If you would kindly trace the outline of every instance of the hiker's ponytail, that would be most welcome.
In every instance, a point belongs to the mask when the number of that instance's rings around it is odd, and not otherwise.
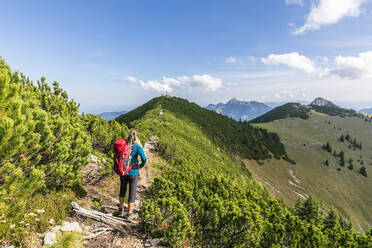
[[[141,146],[142,148],[142,145],[138,136],[138,131],[135,129],[131,129],[129,133],[128,140]]]

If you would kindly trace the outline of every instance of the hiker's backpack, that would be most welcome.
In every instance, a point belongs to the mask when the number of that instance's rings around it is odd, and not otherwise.
[[[114,172],[120,176],[127,175],[133,167],[133,165],[131,159],[131,154],[132,150],[131,143],[126,139],[121,138],[117,140],[116,140],[114,144]]]

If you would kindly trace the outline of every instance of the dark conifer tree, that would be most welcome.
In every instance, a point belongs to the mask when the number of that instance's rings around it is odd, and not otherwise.
[[[359,171],[363,176],[368,177],[367,173],[366,168],[367,167],[363,166],[359,169],[361,170]]]

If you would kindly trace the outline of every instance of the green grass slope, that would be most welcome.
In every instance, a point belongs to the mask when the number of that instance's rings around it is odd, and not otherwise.
[[[332,116],[317,112],[311,111],[309,119],[289,118],[262,124],[255,124],[255,126],[262,127],[279,134],[281,140],[285,146],[289,156],[296,161],[297,165],[290,165],[281,161],[266,161],[264,166],[258,167],[247,160],[247,164],[254,177],[262,182],[272,194],[291,205],[298,198],[303,198],[310,194],[330,205],[335,207],[345,216],[350,217],[357,230],[365,230],[372,227],[372,124],[365,118]],[[353,160],[353,170],[348,169],[348,162],[345,162],[345,167],[340,166],[340,159],[323,150],[322,145],[330,142],[331,147],[338,153],[342,150],[345,154],[345,161]],[[362,142],[362,150],[349,148],[349,142],[339,142],[340,136],[348,134],[358,142]],[[358,172],[362,165],[366,167],[368,178]],[[324,165],[326,160],[330,161],[328,166]]]
[[[288,159],[284,148],[276,134],[268,132],[264,129],[252,127],[249,123],[239,122],[210,110],[207,110],[194,103],[191,103],[184,99],[172,97],[159,97],[153,99],[140,107],[126,114],[120,116],[115,119],[120,123],[124,123],[131,126],[132,121],[142,118],[147,112],[155,107],[169,111],[177,118],[185,122],[190,121],[208,137],[211,141],[231,154],[239,155],[245,158],[258,160],[270,158],[273,156],[278,159],[283,158]]]
[[[346,109],[338,107],[320,106],[312,105],[311,108],[316,111],[320,113],[324,113],[332,116],[349,117],[361,117],[363,116],[355,111],[356,110],[350,109]]]
[[[239,123],[179,98],[161,97],[154,99],[124,116],[120,116],[117,120],[139,130],[142,141],[153,135],[158,136],[161,155],[166,161],[165,165],[157,164],[158,168],[163,168],[160,176],[156,177],[148,192],[148,199],[143,205],[141,215],[146,224],[146,229],[150,231],[152,236],[164,237],[164,242],[173,247],[334,247],[331,245],[356,247],[363,245],[369,247],[370,237],[352,232],[349,226],[344,222],[318,206],[311,198],[303,204],[298,205],[296,209],[290,209],[271,197],[263,187],[253,180],[245,165],[232,159],[232,155],[245,155],[262,160],[262,155],[277,152],[269,147],[273,144],[279,147],[281,143],[274,135],[261,129],[255,129],[245,123]],[[250,139],[256,139],[253,145],[266,149],[266,153],[251,153],[254,147],[237,147],[244,144],[239,136],[244,136],[244,131]],[[289,165],[287,161],[270,159],[282,162]],[[236,148],[235,152],[231,147]]]
[[[286,118],[295,117],[303,119],[309,119],[308,113],[312,110],[321,113],[327,114],[332,116],[349,117],[363,117],[363,115],[351,109],[347,109],[341,108],[334,104],[329,101],[329,104],[324,106],[313,105],[303,105],[299,103],[288,103],[281,106],[277,107],[266,113],[250,121],[250,123],[264,123],[271,122],[275,120],[286,119]]]
[[[277,107],[270,111],[250,121],[250,123],[264,123],[269,122],[280,119],[284,119],[288,117],[296,117],[304,119],[308,119],[308,112],[310,111],[310,107],[303,105],[299,103],[288,103],[281,106]]]

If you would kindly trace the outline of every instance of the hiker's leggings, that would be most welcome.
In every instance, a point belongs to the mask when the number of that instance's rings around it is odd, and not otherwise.
[[[135,202],[136,196],[137,183],[138,179],[138,175],[123,175],[125,176],[120,176],[120,197],[125,197],[128,183],[129,183],[129,197],[128,202],[132,203]]]

